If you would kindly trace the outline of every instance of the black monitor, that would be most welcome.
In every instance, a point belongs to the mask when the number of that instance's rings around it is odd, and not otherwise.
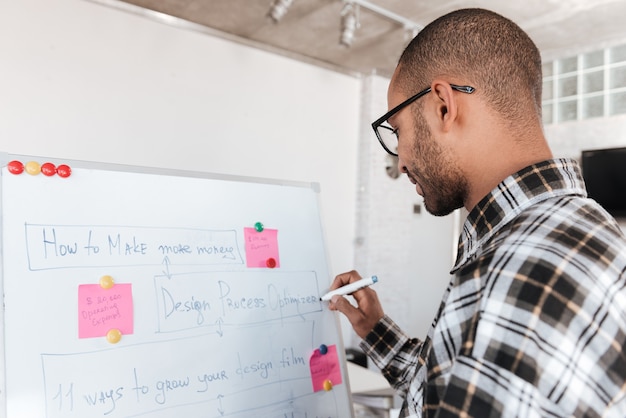
[[[582,151],[582,157],[581,162],[583,175],[586,185],[589,197],[594,199],[615,217],[626,217],[626,147],[620,148],[603,149]]]

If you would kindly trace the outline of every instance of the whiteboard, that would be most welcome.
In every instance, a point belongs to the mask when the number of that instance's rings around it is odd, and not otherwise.
[[[71,161],[50,161],[37,157],[4,155],[2,167],[2,282],[4,301],[2,409],[6,417],[227,417],[327,418],[353,416],[343,347],[337,317],[318,299],[331,284],[318,205],[319,191],[317,185]],[[71,167],[70,177],[32,173],[11,174],[6,167],[9,161]]]

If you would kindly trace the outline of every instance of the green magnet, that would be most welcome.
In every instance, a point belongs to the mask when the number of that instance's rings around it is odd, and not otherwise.
[[[257,224],[256,222],[254,226],[256,230],[256,231],[261,232],[263,231],[264,227],[262,223],[261,222],[257,222]]]

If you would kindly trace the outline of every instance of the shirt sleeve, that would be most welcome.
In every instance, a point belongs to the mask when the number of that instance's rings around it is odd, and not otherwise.
[[[422,356],[423,342],[418,339],[408,337],[386,314],[360,344],[361,348],[381,370],[384,376],[395,389],[403,393],[407,392],[411,383],[425,362]]]

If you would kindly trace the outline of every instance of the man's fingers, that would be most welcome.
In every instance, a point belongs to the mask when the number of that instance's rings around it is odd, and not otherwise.
[[[351,304],[347,299],[340,295],[336,295],[331,298],[329,305],[330,310],[336,310],[340,312],[346,316],[352,324],[352,320],[351,318],[358,314],[359,316],[358,309]]]
[[[334,290],[338,288],[342,287],[350,283],[357,281],[361,279],[361,277],[358,272],[352,270],[352,271],[337,275],[331,285],[330,290]]]

